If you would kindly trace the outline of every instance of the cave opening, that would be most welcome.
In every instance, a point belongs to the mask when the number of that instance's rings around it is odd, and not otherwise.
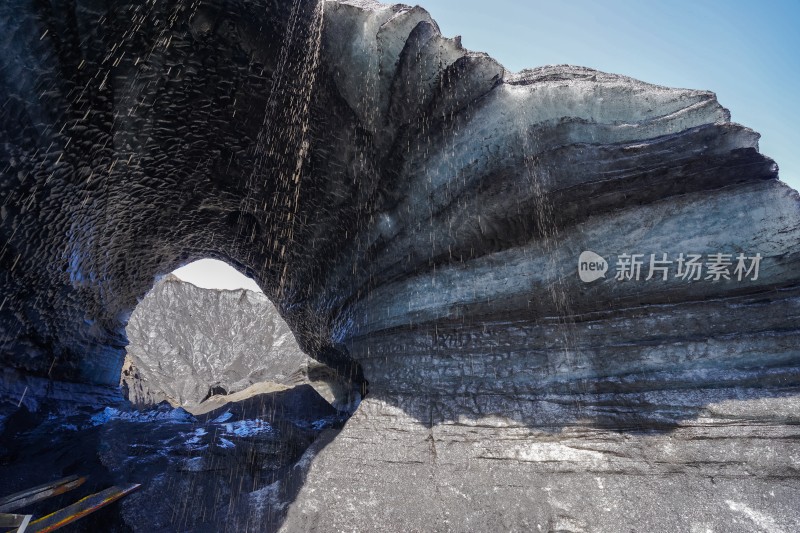
[[[124,399],[93,397],[82,401],[75,393],[71,404],[56,400],[35,410],[17,409],[0,433],[14,437],[0,445],[0,462],[9,474],[9,483],[0,483],[3,492],[11,492],[51,477],[53,470],[87,479],[81,493],[98,492],[114,484],[135,487],[133,495],[83,520],[75,531],[126,531],[126,520],[152,531],[162,531],[165,523],[183,530],[219,530],[220,524],[247,519],[253,505],[271,508],[259,522],[265,530],[278,530],[286,511],[272,502],[293,500],[305,461],[339,432],[360,402],[360,383],[305,354],[288,323],[255,281],[224,260],[207,257],[156,277],[153,285],[134,308],[125,330],[128,340],[119,385]],[[40,517],[53,509],[47,502],[28,507],[25,511]],[[146,505],[148,513],[139,512]]]
[[[351,412],[359,401],[351,384],[326,365],[315,361],[301,349],[290,327],[256,282],[227,262],[212,258],[202,258],[183,265],[165,276],[159,276],[152,287],[136,306],[126,327],[128,343],[119,382],[124,396],[137,407],[144,408],[164,402],[195,414],[208,412],[228,403],[241,401],[254,396],[287,390],[300,385],[308,385],[339,412]]]
[[[315,443],[324,442],[323,433],[338,432],[357,407],[361,397],[351,379],[305,354],[288,323],[255,281],[230,264],[217,258],[206,257],[186,264],[159,278],[135,308],[125,330],[129,341],[119,384],[125,396],[136,408],[132,419],[142,421],[135,437],[129,434],[126,444],[153,450],[136,457],[135,476],[146,481],[145,490],[153,495],[175,483],[190,482],[192,497],[183,496],[181,503],[188,510],[172,522],[190,529],[218,523],[214,513],[245,516],[254,499],[268,502],[278,493],[289,499],[299,464]],[[284,514],[279,509],[269,513],[266,530],[276,530]],[[111,412],[109,417],[114,424],[127,415]],[[228,499],[221,507],[220,496]]]

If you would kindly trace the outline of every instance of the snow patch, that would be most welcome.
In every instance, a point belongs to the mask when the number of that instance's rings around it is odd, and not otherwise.
[[[220,424],[226,422],[232,418],[233,414],[228,410],[226,410],[226,411],[210,422],[213,424]]]
[[[250,493],[249,498],[251,506],[257,514],[259,514],[276,509],[283,510],[288,504],[279,498],[280,481],[277,481],[267,486]]]
[[[319,419],[311,423],[311,427],[315,430],[320,431],[328,427],[331,427],[337,419],[335,416],[325,417],[326,418]]]
[[[112,420],[120,420],[128,422],[141,423],[157,421],[164,421],[178,423],[186,423],[195,421],[194,417],[184,410],[180,408],[167,410],[156,409],[147,411],[124,411],[111,407],[106,407],[101,411],[93,415],[90,420],[92,426],[98,426],[106,423]]]
[[[762,513],[752,509],[744,504],[730,500],[726,500],[726,503],[732,511],[740,513],[747,517],[757,526],[767,533],[784,533],[784,530],[780,528],[774,519]]]
[[[227,449],[234,448],[235,444],[229,440],[226,439],[222,437],[219,437],[219,447]]]
[[[186,445],[192,446],[196,445],[200,443],[202,437],[208,433],[204,428],[199,428],[194,431],[193,436],[186,441]]]
[[[198,472],[203,470],[204,464],[204,457],[194,457],[185,461],[184,465],[184,469],[188,471],[194,472]]]
[[[264,433],[272,433],[274,430],[268,422],[261,420],[242,420],[224,424],[226,434],[235,435],[239,437],[246,437],[253,436]]]

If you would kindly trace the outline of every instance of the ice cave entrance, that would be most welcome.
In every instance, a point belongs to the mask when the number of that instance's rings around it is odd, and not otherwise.
[[[272,303],[253,280],[226,263],[215,259],[202,259],[186,265],[159,279],[133,311],[126,330],[129,342],[121,376],[121,387],[127,398],[137,406],[144,407],[166,402],[196,414],[208,412],[230,402],[241,401],[257,395],[285,390],[307,383],[336,408],[344,407],[348,402],[348,392],[324,366],[311,360],[299,347],[291,330]]]

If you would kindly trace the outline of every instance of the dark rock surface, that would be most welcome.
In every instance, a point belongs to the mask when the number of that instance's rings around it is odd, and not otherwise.
[[[0,6],[7,53],[1,56],[0,209],[1,364],[29,375],[90,384],[115,384],[123,361],[125,321],[155,278],[194,258],[214,256],[233,262],[255,278],[292,328],[304,352],[368,383],[369,395],[344,430],[317,453],[283,526],[288,530],[410,530],[693,531],[791,531],[800,529],[797,425],[800,213],[798,194],[778,180],[778,165],[758,152],[758,133],[735,123],[710,91],[665,88],[580,67],[550,66],[512,74],[486,55],[463,50],[458,40],[445,39],[423,8],[358,1],[251,1],[35,4],[12,0]],[[613,263],[606,278],[586,285],[577,277],[577,257],[589,249],[609,260],[617,254],[761,254],[759,278],[615,280]]]
[[[156,404],[166,400],[175,405],[194,406],[213,394],[227,394],[241,391],[258,382],[285,382],[296,372],[308,366],[308,356],[300,350],[288,326],[265,295],[247,290],[217,290],[200,288],[169,274],[155,286],[137,306],[126,328],[129,343],[126,349],[128,368],[122,371],[122,385],[129,400],[138,405]]]
[[[302,473],[298,466],[306,449],[324,429],[336,430],[343,422],[334,409],[307,384],[289,390],[250,398],[196,418],[182,409],[163,404],[139,412],[124,406],[74,405],[66,410],[63,403],[45,403],[34,413],[24,408],[14,413],[0,432],[0,494],[7,494],[68,475],[90,476],[85,484],[74,491],[22,509],[38,517],[75,502],[81,497],[121,482],[142,483],[140,490],[62,530],[66,532],[132,532],[192,531],[208,533],[275,530],[282,521],[288,504],[296,493]]]

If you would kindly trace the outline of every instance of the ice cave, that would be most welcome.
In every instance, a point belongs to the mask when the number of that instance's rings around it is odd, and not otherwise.
[[[0,4],[0,303],[0,520],[5,496],[55,479],[90,474],[84,493],[129,486],[129,494],[69,526],[71,531],[315,531],[788,532],[800,530],[800,336],[800,199],[758,145],[759,133],[735,122],[711,91],[669,88],[583,67],[544,66],[516,72],[444,35],[425,8],[364,0],[6,0]],[[152,288],[187,292],[166,274],[198,258],[220,258],[259,283],[263,296],[238,295],[227,304],[235,315],[271,306],[307,364],[301,372],[253,355],[227,376],[157,397],[125,380],[123,364],[136,339],[125,332],[136,306]],[[263,381],[281,384],[233,404],[225,396]],[[201,402],[223,396],[213,410],[192,415],[186,402]],[[44,507],[33,507],[30,531],[42,531]],[[194,372],[177,370],[164,379],[161,390]],[[57,497],[52,509],[69,504],[72,492]],[[262,328],[241,338],[260,343]]]

